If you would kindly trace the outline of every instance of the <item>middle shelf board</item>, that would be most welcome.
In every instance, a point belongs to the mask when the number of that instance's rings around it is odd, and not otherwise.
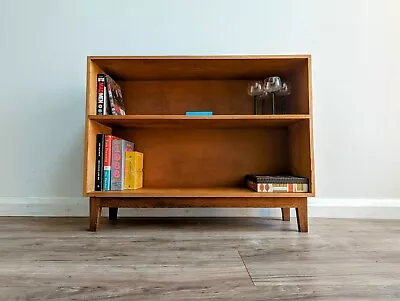
[[[233,128],[256,127],[274,127],[288,126],[304,120],[308,120],[311,116],[307,115],[224,115],[202,116],[170,115],[127,115],[123,116],[103,115],[89,115],[89,119],[107,126],[115,126],[127,128],[147,128],[186,127],[184,128],[191,127],[196,128],[200,127],[205,128]]]

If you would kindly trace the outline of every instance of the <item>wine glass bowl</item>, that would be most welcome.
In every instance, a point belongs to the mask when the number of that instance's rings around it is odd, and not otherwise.
[[[282,84],[281,89],[275,92],[277,94],[275,95],[282,96],[287,96],[291,94],[292,88],[291,90],[291,85],[286,81],[282,81]]]
[[[250,83],[249,82],[248,89],[248,94],[251,96],[258,96],[263,94],[264,92],[264,86],[262,81],[254,81]]]
[[[278,91],[282,88],[282,81],[280,77],[276,76],[272,76],[267,78],[264,80],[264,91],[266,94],[269,93],[274,93]]]

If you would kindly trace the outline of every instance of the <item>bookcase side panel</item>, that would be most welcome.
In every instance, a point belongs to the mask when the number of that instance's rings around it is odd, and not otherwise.
[[[309,112],[310,116],[309,127],[309,133],[310,153],[311,175],[312,191],[315,196],[315,174],[314,147],[314,142],[313,121],[313,101],[312,80],[312,60],[311,56],[309,56],[308,61],[308,81],[309,103]]]
[[[112,129],[109,127],[103,125],[91,120],[87,120],[86,135],[85,151],[84,174],[84,188],[83,186],[85,196],[90,192],[94,191],[95,174],[96,158],[96,134],[112,134]]]
[[[297,123],[289,127],[289,146],[291,173],[297,176],[308,177],[310,185],[309,192],[314,194],[314,172],[313,168],[311,155],[310,132],[310,120],[306,120]]]

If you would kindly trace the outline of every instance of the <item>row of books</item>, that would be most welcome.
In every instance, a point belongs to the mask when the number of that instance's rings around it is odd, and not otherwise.
[[[115,136],[104,134],[97,134],[96,139],[96,157],[95,180],[95,191],[120,191],[130,189],[137,189],[143,187],[143,153],[134,150],[135,146],[133,142],[128,141]]]
[[[245,176],[246,183],[248,188],[256,192],[277,193],[295,193],[308,192],[309,188],[309,182],[308,178],[295,176],[291,175],[256,175],[250,174]]]
[[[121,88],[109,75],[105,74],[98,74],[97,77],[97,115],[125,115],[125,109],[123,97]]]

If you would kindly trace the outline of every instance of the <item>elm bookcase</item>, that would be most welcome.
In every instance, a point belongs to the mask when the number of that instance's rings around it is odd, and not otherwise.
[[[109,207],[109,219],[117,219],[118,208],[146,208],[221,207],[281,208],[283,221],[290,221],[290,208],[296,208],[298,231],[308,232],[307,198],[315,195],[313,150],[312,117],[311,57],[306,55],[288,56],[133,56],[88,56],[87,67],[86,127],[83,194],[90,198],[90,230],[96,231],[100,223],[101,207]],[[112,134],[134,142],[136,150],[144,152],[144,187],[137,190],[113,191],[94,191],[96,137],[97,133]],[[253,100],[247,93],[247,86],[250,80],[259,80],[276,75],[289,80],[292,85],[292,94],[286,98],[286,113],[274,115],[253,115]],[[246,188],[244,180],[245,174],[271,174],[288,173],[309,178],[309,193],[257,193]],[[98,73],[107,73],[119,83],[122,89],[127,116],[108,116],[96,115],[96,93],[97,77]],[[186,111],[212,111],[214,116],[185,116]]]

